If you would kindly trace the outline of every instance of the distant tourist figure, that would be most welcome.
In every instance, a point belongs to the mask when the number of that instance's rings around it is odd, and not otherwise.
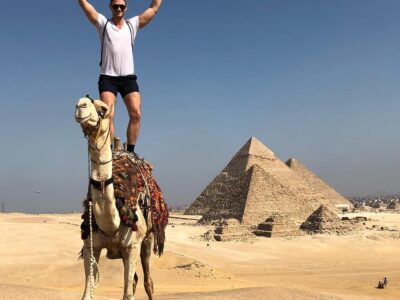
[[[385,277],[384,276],[383,284],[386,286],[388,282],[387,278]]]
[[[110,0],[109,7],[112,13],[112,18],[108,19],[97,11],[87,0],[77,0],[90,22],[95,25],[99,35],[101,44],[100,65],[100,76],[98,82],[98,87],[101,100],[109,106],[114,106],[118,92],[124,100],[129,116],[129,122],[127,130],[127,150],[133,153],[135,152],[135,145],[140,131],[141,111],[141,98],[137,81],[137,77],[135,74],[133,53],[135,37],[139,29],[147,25],[159,11],[162,0],[152,0],[150,7],[139,15],[129,19],[125,19],[125,14],[128,8],[127,0]],[[111,122],[110,132],[112,142],[114,135],[114,113],[110,116]]]

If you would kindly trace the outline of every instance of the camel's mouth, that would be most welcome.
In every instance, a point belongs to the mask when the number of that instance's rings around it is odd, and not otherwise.
[[[79,116],[79,118],[77,115],[76,120],[76,121],[81,124],[86,122],[90,120],[90,114],[87,114],[89,115],[83,117]]]

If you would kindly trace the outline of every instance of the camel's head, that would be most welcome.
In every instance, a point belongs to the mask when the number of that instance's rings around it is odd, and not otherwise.
[[[84,132],[87,133],[93,131],[93,132],[99,130],[100,123],[104,126],[109,126],[109,122],[99,122],[102,120],[109,120],[109,117],[112,112],[113,107],[109,108],[105,103],[99,100],[92,100],[86,97],[79,99],[78,103],[76,104],[75,119],[81,126]]]

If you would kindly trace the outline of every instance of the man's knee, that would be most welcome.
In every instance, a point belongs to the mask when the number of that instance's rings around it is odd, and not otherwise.
[[[106,104],[110,110],[112,106],[115,106],[116,97],[113,93],[109,92],[103,92],[100,95],[100,99]],[[111,122],[113,120],[114,116],[114,109],[113,109],[109,116]]]
[[[141,118],[141,110],[139,109],[133,109],[133,110],[129,112],[129,117],[131,122],[139,122]]]

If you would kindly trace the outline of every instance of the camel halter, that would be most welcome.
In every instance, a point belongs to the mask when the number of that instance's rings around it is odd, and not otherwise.
[[[113,176],[110,178],[106,180],[100,181],[94,180],[96,179],[91,178],[90,173],[91,168],[90,167],[90,161],[99,165],[104,165],[112,162],[112,156],[110,160],[104,162],[92,160],[91,150],[94,150],[90,147],[90,143],[89,138],[86,134],[85,136],[87,140],[88,148],[88,162],[89,178],[89,182],[92,186],[94,188],[101,191],[104,195],[105,191],[105,190],[108,185],[113,183]],[[108,138],[109,133],[109,129],[108,128],[108,133],[104,143],[102,147],[98,150],[100,151],[104,146],[105,145]]]
[[[94,141],[95,146],[94,148],[90,147],[88,131],[84,131],[84,135],[85,137],[88,141],[88,149],[90,154],[90,150],[99,151],[99,152],[103,149],[106,144],[108,137],[109,139],[111,129],[108,125],[107,134],[101,147],[97,147],[99,146],[97,145],[100,135],[102,132],[102,122],[104,119],[104,115],[103,111],[99,110],[96,110],[96,111],[98,115],[98,119],[97,123],[95,127],[97,130],[96,135]],[[88,95],[86,95],[86,99],[87,97],[93,104],[94,106],[94,100]],[[91,160],[94,162],[100,164],[105,164],[113,160],[111,159],[110,161],[104,162],[98,162]]]
[[[99,138],[102,132],[102,122],[104,119],[104,113],[101,110],[97,111],[98,119],[97,123],[95,127],[97,130],[94,140],[94,147],[91,147],[90,139],[88,131],[84,131],[84,136],[87,140],[88,150],[88,155],[89,177],[89,181],[92,186],[97,189],[102,191],[103,195],[105,193],[105,189],[109,184],[113,183],[113,177],[103,181],[98,181],[90,177],[90,161],[99,165],[104,165],[112,162],[112,155],[110,160],[104,162],[100,161],[95,161],[92,157],[92,152],[95,151],[100,152],[105,146],[110,135],[110,126],[108,126],[106,135],[103,144],[99,148],[97,144],[98,144]],[[85,96],[94,104],[94,100],[88,95]]]
[[[95,146],[93,147],[90,146],[90,138],[87,131],[83,133],[88,142],[88,150],[91,157],[91,152],[94,151],[100,152],[104,147],[105,146],[110,135],[110,126],[108,126],[107,133],[101,147],[98,147],[99,138],[102,131],[102,124],[103,118],[101,114],[99,114],[99,118],[97,123],[95,127],[97,130],[96,135],[94,139],[94,142]],[[105,162],[97,161],[90,159],[94,162],[101,165],[106,164],[112,161],[112,158],[108,161]]]

